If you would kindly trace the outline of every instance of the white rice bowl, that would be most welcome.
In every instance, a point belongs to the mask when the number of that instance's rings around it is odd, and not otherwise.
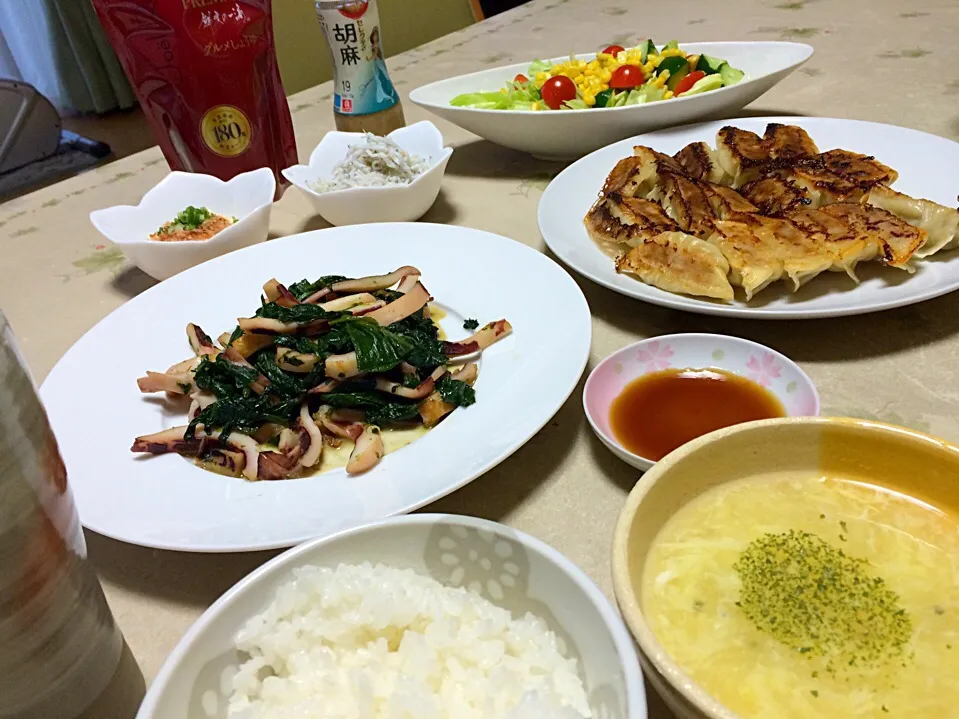
[[[231,719],[515,719],[579,719],[592,716],[576,660],[563,657],[558,640],[541,618],[528,614],[520,619],[466,589],[449,587],[416,572],[367,563],[359,565],[339,565],[336,569],[308,566],[294,570],[294,579],[280,586],[270,607],[247,622],[236,638],[236,648],[247,656],[233,679],[228,714]]]

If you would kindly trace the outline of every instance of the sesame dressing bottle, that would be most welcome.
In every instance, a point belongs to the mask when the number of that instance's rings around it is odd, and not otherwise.
[[[389,77],[384,57],[376,0],[317,0],[316,5],[318,18],[328,43],[334,70],[334,113],[336,129],[347,132],[369,132],[379,135],[385,135],[406,124],[399,97]]]

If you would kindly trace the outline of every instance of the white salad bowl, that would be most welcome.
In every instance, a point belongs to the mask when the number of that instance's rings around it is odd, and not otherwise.
[[[189,268],[219,256],[263,241],[267,238],[271,211],[276,188],[276,178],[269,168],[261,168],[235,176],[227,182],[210,175],[173,171],[146,194],[137,206],[116,206],[95,211],[90,214],[90,221],[104,237],[121,248],[125,256],[142,270],[157,280],[164,280]],[[148,237],[190,205],[205,208],[219,215],[238,218],[236,222],[208,240],[170,242],[152,240]]]
[[[631,106],[580,110],[538,111],[490,110],[450,106],[450,100],[463,93],[498,90],[518,73],[528,73],[528,62],[467,74],[421,86],[410,93],[410,100],[440,117],[495,143],[546,158],[565,159],[577,158],[615,141],[646,131],[733,113],[762,95],[809,59],[814,49],[806,44],[787,42],[713,42],[708,43],[680,43],[681,48],[690,53],[705,54],[726,60],[731,66],[745,72],[745,78],[735,85],[691,96]],[[592,60],[596,53],[575,55],[578,59]],[[563,57],[552,59],[553,63],[569,60]]]
[[[820,411],[820,400],[814,382],[797,364],[784,355],[761,344],[732,336],[703,333],[686,333],[653,337],[630,345],[608,356],[592,370],[584,387],[583,404],[589,424],[598,438],[616,457],[643,471],[650,469],[656,462],[629,451],[615,438],[610,425],[610,410],[613,402],[633,380],[651,373],[669,369],[720,369],[749,379],[763,386],[781,402],[787,416],[817,416]]]
[[[282,170],[283,176],[308,195],[317,213],[336,226],[366,223],[416,221],[430,209],[438,196],[447,164],[453,150],[444,146],[442,134],[430,121],[422,121],[396,130],[387,136],[409,154],[422,157],[429,167],[409,184],[369,187],[360,187],[319,193],[312,187],[316,182],[330,179],[336,166],[343,162],[351,146],[365,143],[365,133],[328,132],[311,154],[308,165],[296,165]]]
[[[299,545],[260,567],[227,592],[202,615],[166,660],[142,704],[136,719],[226,719],[232,677],[243,656],[235,649],[234,638],[247,621],[267,608],[281,585],[291,580],[296,569],[311,564],[335,569],[340,564],[380,563],[393,568],[411,569],[449,586],[465,587],[511,612],[515,620],[530,612],[542,618],[558,638],[565,657],[576,657],[593,716],[602,719],[647,719],[644,684],[632,640],[621,618],[593,582],[576,566],[556,550],[537,539],[492,521],[456,515],[421,514],[392,518]]]

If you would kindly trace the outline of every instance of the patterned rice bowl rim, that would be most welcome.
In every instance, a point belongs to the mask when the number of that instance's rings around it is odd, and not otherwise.
[[[183,658],[193,651],[201,651],[203,626],[242,593],[249,592],[269,603],[277,586],[289,580],[295,568],[306,565],[335,566],[343,562],[344,549],[352,537],[390,528],[386,525],[408,525],[400,561],[394,554],[380,561],[387,565],[416,570],[448,586],[463,587],[520,617],[529,612],[543,619],[556,636],[563,656],[576,658],[594,719],[644,719],[646,706],[642,679],[633,643],[619,615],[596,586],[582,571],[550,546],[526,534],[492,521],[456,515],[416,514],[375,522],[301,545],[268,562],[220,598],[191,629],[166,662],[144,702],[140,717],[162,716],[152,712]],[[597,680],[595,671],[586,670],[579,644],[571,631],[559,621],[544,594],[550,583],[549,574],[564,574],[574,582],[599,614],[594,623],[605,624],[617,656],[610,660],[617,668]],[[231,647],[203,664],[193,679],[185,719],[226,719],[233,678],[245,655]],[[361,550],[347,561],[376,563],[377,558]]]

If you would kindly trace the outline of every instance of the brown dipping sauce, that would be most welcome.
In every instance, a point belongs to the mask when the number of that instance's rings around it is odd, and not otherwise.
[[[673,450],[691,440],[715,430],[743,422],[785,416],[785,409],[777,397],[756,382],[719,369],[670,369],[645,375],[630,382],[612,402],[609,417],[612,434],[630,452],[650,460],[657,461]]]

